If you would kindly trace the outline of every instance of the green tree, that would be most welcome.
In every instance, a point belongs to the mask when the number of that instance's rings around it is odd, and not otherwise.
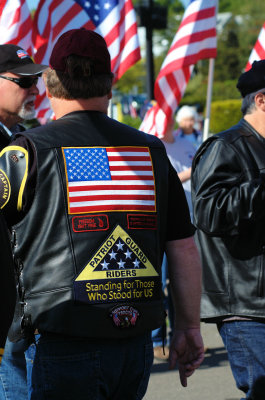
[[[217,53],[217,57],[215,61],[215,66],[213,87],[212,100],[240,99],[240,94],[236,88],[237,79],[244,70],[251,51],[256,41],[261,28],[264,22],[265,3],[261,1],[250,2],[246,0],[219,0],[219,12],[231,12],[231,17],[221,32],[218,32]],[[196,103],[205,104],[206,98],[208,67],[209,63],[208,60],[202,60],[196,64],[196,71],[197,75],[194,74],[187,87],[182,103]]]
[[[141,59],[133,66],[128,70],[126,72],[117,82],[114,87],[115,89],[124,94],[133,92],[135,87],[136,86],[139,93],[144,93],[146,90],[146,77],[145,60]]]
[[[239,35],[239,26],[235,20],[233,16],[230,21],[226,24],[221,34],[218,39],[217,46],[217,56],[215,64],[215,77],[216,81],[223,81],[235,79],[240,75],[242,69],[240,61],[240,56],[241,48],[238,35]]]

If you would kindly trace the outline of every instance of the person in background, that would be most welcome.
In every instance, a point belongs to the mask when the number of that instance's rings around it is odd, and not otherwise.
[[[165,146],[168,158],[170,159],[172,165],[178,174],[179,178],[183,185],[189,208],[191,219],[192,217],[191,190],[190,187],[191,167],[193,158],[201,142],[202,138],[201,133],[194,129],[194,125],[197,119],[197,114],[193,107],[187,106],[182,106],[179,110],[176,116],[176,121],[178,122],[179,128],[175,132],[175,121],[173,117],[169,122],[162,141]],[[162,267],[162,280],[165,306],[168,313],[169,328],[164,324],[160,327],[152,332],[152,337],[154,349],[154,355],[155,359],[163,361],[168,360],[169,354],[169,345],[171,340],[172,330],[174,324],[173,315],[174,317],[173,306],[171,296],[171,287],[168,278],[168,268],[166,255],[164,255]]]
[[[204,357],[199,318],[201,287],[201,268],[198,254],[193,238],[193,230],[183,188],[160,140],[153,136],[144,134],[107,116],[113,78],[109,51],[103,38],[94,31],[83,29],[73,29],[60,36],[53,49],[49,62],[51,67],[43,73],[46,89],[56,120],[48,124],[17,135],[11,145],[4,149],[0,158],[0,168],[8,177],[10,184],[10,196],[6,203],[0,196],[0,203],[7,221],[12,221],[15,241],[14,256],[19,262],[21,273],[18,294],[19,314],[12,324],[14,336],[32,335],[37,328],[40,336],[37,341],[29,391],[31,400],[48,398],[54,400],[62,398],[81,399],[139,400],[144,397],[148,383],[153,357],[151,330],[161,325],[165,318],[161,289],[161,266],[163,254],[167,253],[171,283],[174,290],[175,324],[170,349],[170,368],[174,369],[178,360],[181,385],[187,386],[187,379],[201,363]],[[13,158],[17,162],[10,168]]]
[[[240,75],[237,86],[243,98],[241,108],[243,117],[236,125],[225,131],[212,136],[203,143],[193,160],[192,173],[192,194],[194,209],[194,223],[196,227],[196,240],[201,256],[203,268],[203,289],[201,307],[201,317],[203,321],[216,324],[228,353],[229,362],[238,388],[245,393],[246,399],[260,400],[265,398],[265,358],[264,354],[265,338],[265,206],[265,60],[253,62],[250,70]]]
[[[181,181],[184,189],[190,212],[191,218],[192,220],[193,216],[191,197],[191,168],[193,159],[195,154],[202,142],[202,134],[194,128],[195,123],[197,119],[197,113],[193,107],[185,105],[179,109],[176,115],[176,120],[178,124],[178,129],[172,134],[169,129],[163,139],[166,148],[167,154]]]
[[[18,46],[10,44],[0,45],[0,151],[9,144],[16,133],[26,130],[21,123],[25,120],[30,120],[34,118],[35,114],[35,109],[34,102],[39,92],[36,85],[39,77],[47,66],[35,64],[25,50]],[[11,235],[7,228],[2,215],[0,215],[1,243],[1,264],[2,270],[0,295],[6,299],[0,303],[4,306],[4,315],[1,314],[0,346],[5,348],[5,350],[0,350],[1,355],[4,353],[0,369],[0,396],[1,400],[25,400],[28,398],[27,393],[27,383],[26,379],[27,373],[26,367],[25,352],[29,345],[29,340],[23,340],[18,343],[13,343],[8,339],[6,340],[7,331],[12,321],[14,311],[13,306],[15,299],[14,267],[11,257],[10,239]],[[0,175],[1,180],[6,178],[1,170]]]

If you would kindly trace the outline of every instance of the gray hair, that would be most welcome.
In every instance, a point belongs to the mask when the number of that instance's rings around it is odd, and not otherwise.
[[[187,105],[183,105],[178,111],[176,116],[176,120],[178,124],[183,120],[181,119],[188,118],[193,118],[195,121],[197,118],[197,113],[195,110],[195,108]]]
[[[262,93],[265,94],[265,88],[263,88],[261,89],[256,91],[252,93],[247,94],[243,99],[242,102],[241,109],[243,116],[247,114],[251,114],[256,108],[255,101],[255,97],[258,93]]]

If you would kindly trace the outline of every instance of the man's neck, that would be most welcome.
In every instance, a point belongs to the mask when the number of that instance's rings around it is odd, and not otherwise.
[[[255,113],[251,113],[253,114],[246,114],[244,117],[245,120],[258,132],[261,136],[265,138],[265,118],[259,118],[259,116]],[[262,113],[261,115],[263,116]]]
[[[108,96],[103,96],[105,97],[100,97],[88,99],[83,99],[69,100],[53,98],[50,99],[53,110],[57,119],[62,117],[65,115],[75,111],[86,111],[84,110],[93,111],[98,111],[107,114],[109,102]]]
[[[11,129],[13,126],[22,121],[22,119],[17,115],[10,114],[6,113],[3,112],[2,114],[0,111],[0,120],[3,125],[9,129]]]

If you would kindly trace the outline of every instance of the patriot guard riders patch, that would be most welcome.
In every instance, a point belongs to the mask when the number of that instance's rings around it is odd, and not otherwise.
[[[148,147],[129,147],[99,147],[65,148],[62,149],[65,163],[65,170],[67,183],[68,203],[68,214],[96,213],[100,212],[127,211],[156,212],[155,183],[151,156]]]
[[[140,248],[126,232],[118,225],[114,230],[107,238],[75,280],[74,285],[75,299],[78,301],[91,304],[130,301],[134,302],[139,301],[147,301],[159,299],[161,287],[159,276],[155,269]]]

